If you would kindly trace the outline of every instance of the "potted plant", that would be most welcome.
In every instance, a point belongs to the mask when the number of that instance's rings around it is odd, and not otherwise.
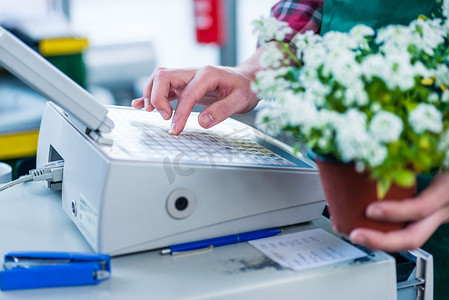
[[[258,112],[256,123],[258,127],[272,134],[287,131],[311,150],[318,166],[334,226],[338,231],[348,234],[355,227],[372,227],[386,231],[397,227],[397,225],[375,223],[363,217],[367,203],[385,198],[398,199],[411,196],[415,191],[416,174],[430,171],[435,168],[449,168],[449,25],[445,0],[442,19],[430,19],[421,17],[411,22],[408,26],[396,25],[387,26],[376,31],[364,25],[358,25],[348,33],[330,32],[322,37],[311,32],[296,35],[289,44],[281,41],[290,32],[287,24],[266,17],[255,22],[262,42],[277,40],[263,45],[266,49],[261,57],[262,70],[258,72],[252,87],[259,97],[267,100],[265,107]],[[354,196],[356,203],[333,203],[334,199],[347,201]],[[353,224],[343,224],[345,220],[362,217]],[[346,211],[356,216],[339,216]]]

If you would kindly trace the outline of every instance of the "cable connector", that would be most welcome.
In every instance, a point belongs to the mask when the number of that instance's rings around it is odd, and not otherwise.
[[[29,175],[23,176],[15,180],[0,186],[0,191],[4,190],[17,184],[29,181],[41,181],[45,180],[49,182],[49,184],[58,184],[62,183],[63,175],[64,163],[63,159],[58,161],[54,161],[47,164],[42,168],[30,170]]]
[[[29,174],[33,177],[33,181],[40,181],[45,180],[53,182],[62,182],[64,164],[64,160],[61,160],[57,161],[51,162],[47,164],[42,168],[31,170],[30,169]]]

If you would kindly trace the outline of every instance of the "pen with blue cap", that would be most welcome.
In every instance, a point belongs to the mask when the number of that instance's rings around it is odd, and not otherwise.
[[[282,232],[282,229],[266,229],[262,230],[254,231],[225,236],[197,241],[188,243],[173,245],[165,249],[161,250],[161,254],[164,255],[190,251],[194,250],[205,249],[227,245],[258,239],[272,236]]]

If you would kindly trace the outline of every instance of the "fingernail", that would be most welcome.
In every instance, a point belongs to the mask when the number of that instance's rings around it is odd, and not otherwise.
[[[146,108],[151,104],[150,99],[146,98],[143,98],[144,104],[144,108]]]
[[[142,98],[138,98],[133,100],[132,99],[131,106],[139,109],[142,108],[142,103],[141,105]]]
[[[163,119],[168,120],[170,117],[169,113],[164,110],[159,110],[158,112],[160,113],[163,118]],[[172,125],[173,127],[173,124]]]
[[[169,134],[173,135],[177,135],[177,128],[175,123],[172,123],[169,130]]]
[[[211,115],[207,113],[201,115],[201,118],[206,128],[211,127],[209,126],[213,123],[213,119]]]
[[[366,237],[364,235],[358,234],[356,233],[358,232],[351,232],[349,236],[351,242],[355,243],[356,244],[364,245],[366,242]]]
[[[367,214],[369,217],[373,217],[378,218],[382,217],[386,214],[384,214],[384,210],[380,207],[376,206],[369,206],[367,210]]]

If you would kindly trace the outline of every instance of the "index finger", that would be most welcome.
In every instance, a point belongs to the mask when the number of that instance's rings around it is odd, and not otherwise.
[[[445,206],[449,205],[449,173],[439,173],[426,189],[414,198],[405,199],[400,201],[392,201],[384,200],[373,203],[368,207],[366,212],[368,217],[379,220],[391,221],[395,222],[419,220],[426,217]]]
[[[194,76],[195,72],[193,69],[166,69],[160,68],[153,73],[150,81],[144,91],[144,97],[149,97],[152,105],[162,116],[166,120],[170,118],[172,113],[172,109],[169,100],[171,94],[170,91],[177,88],[182,88],[186,86]]]
[[[430,216],[417,222],[411,223],[402,229],[388,232],[383,232],[366,228],[355,228],[350,234],[350,240],[354,243],[363,245],[374,250],[380,250],[390,252],[402,251],[415,249],[421,247],[445,219],[445,218],[448,213],[449,207],[436,212]]]
[[[197,71],[195,75],[185,88],[181,94],[173,119],[172,123],[172,127],[170,131],[171,134],[179,134],[183,130],[189,116],[192,110],[194,105],[205,95],[209,92],[215,91],[217,87],[219,82],[214,67],[206,66]]]

